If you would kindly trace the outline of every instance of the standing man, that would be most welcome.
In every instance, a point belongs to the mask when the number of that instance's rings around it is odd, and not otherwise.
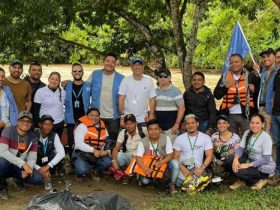
[[[216,99],[223,99],[220,108],[220,114],[224,114],[229,116],[230,130],[235,133],[243,135],[244,132],[249,129],[249,122],[248,118],[252,113],[254,107],[252,94],[255,89],[255,85],[249,83],[251,75],[244,67],[243,57],[239,54],[232,54],[229,59],[230,65],[229,71],[223,74],[217,84],[214,91],[214,95]],[[241,130],[241,132],[238,131]]]
[[[37,144],[38,140],[34,134],[31,130],[32,122],[32,115],[28,112],[24,111],[19,113],[18,117],[18,121],[16,126],[8,127],[4,128],[0,140],[0,199],[8,199],[8,187],[6,179],[10,177],[14,177],[20,181],[25,182],[29,184],[36,184],[41,183],[42,179],[38,171],[33,168],[35,165],[37,157]]]
[[[276,50],[276,65],[279,71],[280,67],[280,48],[279,48],[277,49]]]
[[[211,138],[207,135],[199,131],[198,132],[199,123],[198,118],[194,114],[190,114],[185,116],[185,124],[187,132],[177,137],[173,146],[174,152],[174,159],[179,161],[179,166],[180,170],[177,181],[176,186],[181,187],[186,177],[195,175],[196,176],[200,176],[211,163],[213,155],[213,148]]]
[[[23,74],[23,65],[19,60],[15,60],[10,63],[9,72],[10,70],[10,76],[7,77],[5,81],[5,85],[7,85],[11,90],[14,96],[17,107],[19,112],[24,111],[30,111],[32,105],[31,96],[32,90],[28,82],[27,82],[19,77]]]
[[[278,72],[276,74],[274,78],[274,81],[273,90],[275,94],[274,95],[273,103],[271,120],[272,122],[272,134],[274,141],[276,149],[276,169],[275,173],[278,179],[280,178],[280,70],[279,72],[280,66],[280,49],[279,47],[276,51],[276,64],[278,68]]]
[[[30,112],[34,117],[34,97],[37,90],[42,87],[46,86],[47,85],[40,80],[42,75],[42,68],[41,64],[35,61],[30,64],[29,70],[28,73],[30,74],[23,79],[28,82],[30,85],[32,90],[31,97],[32,106]]]
[[[183,96],[180,90],[171,83],[171,73],[169,69],[165,68],[158,71],[157,75],[159,86],[156,90],[156,95],[155,102],[156,100],[155,112],[156,118],[160,124],[160,126],[167,136],[168,135],[171,139],[173,143],[176,137],[182,120],[184,115],[185,109],[184,103]]]
[[[215,126],[216,120],[216,106],[213,94],[212,94],[210,89],[206,86],[205,85],[205,77],[203,73],[201,72],[195,72],[192,76],[192,83],[191,87],[187,90],[186,91],[183,96],[185,104],[186,109],[185,113],[186,115],[191,114],[195,114],[199,122],[199,125],[198,130],[209,135],[211,135],[213,132]]]
[[[104,65],[103,69],[99,69],[93,72],[87,80],[87,81],[91,83],[91,92],[92,98],[91,107],[97,108],[100,112],[100,117],[105,124],[108,130],[109,135],[109,139],[116,141],[118,134],[120,126],[120,113],[118,107],[118,97],[119,87],[124,76],[116,71],[115,69],[117,62],[117,55],[110,53],[105,56]]]
[[[120,86],[119,93],[119,110],[121,114],[121,123],[123,126],[123,118],[125,114],[134,114],[136,118],[138,124],[141,124],[142,126],[146,126],[146,121],[154,118],[155,102],[155,97],[156,95],[154,87],[152,78],[148,76],[143,74],[144,68],[144,61],[140,58],[137,57],[132,59],[131,64],[133,74],[125,78],[122,82]],[[148,111],[148,105],[150,110]]]
[[[72,71],[73,81],[69,81],[65,87],[66,94],[65,105],[65,121],[67,125],[67,133],[69,149],[69,153],[70,157],[71,157],[73,149],[74,139],[74,135],[73,133],[75,125],[78,121],[78,119],[84,116],[88,110],[89,109],[90,101],[90,93],[91,95],[90,83],[86,82],[83,81],[83,77],[84,73],[83,68],[81,64],[76,63],[72,65]]]
[[[273,49],[269,48],[264,50],[264,51],[260,53],[264,67],[261,70],[259,65],[257,64],[254,65],[254,69],[256,72],[260,72],[261,81],[258,99],[259,114],[261,114],[265,119],[265,128],[264,128],[266,132],[270,133],[271,123],[271,114],[273,102],[274,93],[273,88],[274,78],[277,72],[277,67],[275,64],[275,52]]]

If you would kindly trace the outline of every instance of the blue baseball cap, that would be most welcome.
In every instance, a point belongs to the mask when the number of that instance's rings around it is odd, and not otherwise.
[[[136,57],[131,60],[131,64],[134,64],[138,62],[138,63],[143,64],[144,64],[144,60],[143,62],[142,58],[138,57]]]

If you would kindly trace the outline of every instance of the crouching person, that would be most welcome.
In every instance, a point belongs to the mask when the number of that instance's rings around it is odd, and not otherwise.
[[[143,131],[141,125],[136,123],[136,117],[132,114],[127,114],[124,118],[124,123],[125,129],[121,130],[118,136],[116,145],[112,153],[112,166],[111,170],[114,174],[115,179],[116,181],[123,180],[123,184],[127,184],[129,180],[129,177],[126,177],[124,172],[123,172],[128,166],[134,156],[135,156],[138,144],[146,135]]]
[[[144,174],[139,177],[139,184],[148,184],[153,182],[158,177],[157,175],[164,172],[164,166],[168,166],[168,168],[171,173],[171,181],[169,185],[171,193],[176,192],[175,184],[179,170],[179,166],[178,161],[173,159],[173,151],[171,139],[167,135],[163,134],[158,121],[156,120],[150,120],[147,125],[148,136],[143,139],[139,143],[137,147],[136,157],[136,161],[137,165],[141,168]],[[148,157],[148,161],[145,162],[145,157]],[[153,163],[154,160],[156,160],[154,164]]]
[[[246,185],[247,184],[252,185],[251,189],[258,190],[262,189],[266,185],[269,174],[273,174],[276,167],[276,165],[272,158],[272,140],[269,134],[263,130],[265,121],[263,116],[258,114],[254,114],[250,120],[250,129],[245,132],[242,138],[239,148],[235,152],[235,157],[227,160],[225,165],[226,169],[234,174],[238,178],[233,184],[229,186],[230,189],[235,190]]]
[[[38,140],[32,131],[30,130],[32,125],[32,115],[28,112],[24,111],[19,113],[18,118],[17,125],[15,126],[4,128],[0,140],[0,198],[4,199],[8,199],[8,186],[6,180],[9,177],[14,177],[24,183],[32,184],[36,184],[41,183],[42,179],[38,171],[33,168],[36,162],[37,154],[37,144]]]
[[[211,181],[210,177],[208,175],[205,170],[211,163],[213,155],[213,148],[211,138],[207,135],[203,133],[198,131],[199,124],[198,120],[194,114],[190,114],[185,117],[185,124],[187,132],[177,137],[175,141],[173,146],[174,150],[174,158],[179,161],[180,172],[179,172],[177,181],[176,183],[177,187],[182,187],[183,190],[191,194],[204,189]]]
[[[55,172],[54,171],[54,167],[58,168],[57,169],[57,173],[60,181],[62,181],[64,174],[62,161],[65,156],[65,153],[64,148],[60,141],[58,134],[56,134],[53,130],[53,125],[54,119],[49,115],[43,115],[40,119],[39,128],[34,132],[38,139],[37,161],[35,167],[39,172],[44,179],[46,178],[50,178],[50,174]]]
[[[224,115],[219,115],[221,116],[218,116],[216,125],[217,125],[218,132],[215,132],[211,137],[213,145],[214,151],[214,155],[213,159],[212,166],[214,177],[215,178],[211,181],[216,180],[216,182],[221,181],[220,177],[226,177],[226,175],[230,174],[224,168],[224,164],[228,158],[234,156],[234,152],[236,148],[237,149],[240,142],[240,138],[237,134],[230,131],[229,128],[230,126],[228,117]]]
[[[111,165],[111,157],[109,157],[110,151],[104,151],[104,143],[108,136],[108,133],[102,120],[100,120],[100,113],[98,109],[94,108],[90,108],[87,112],[85,116],[79,119],[79,123],[76,127],[74,132],[74,136],[75,146],[72,156],[73,163],[75,168],[75,172],[78,181],[83,181],[89,174],[97,181],[101,180],[100,179],[100,175],[102,171],[106,171]],[[94,178],[93,176],[93,171],[89,169],[94,169],[95,174]]]

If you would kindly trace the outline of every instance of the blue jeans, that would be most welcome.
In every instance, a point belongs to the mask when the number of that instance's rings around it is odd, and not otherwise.
[[[201,132],[206,133],[206,132],[208,129],[208,120],[204,120],[206,121],[199,122],[199,125],[198,130]]]
[[[173,159],[168,163],[168,170],[170,171],[171,175],[171,181],[174,185],[175,184],[178,176],[179,170],[179,162],[177,160]],[[154,179],[141,176],[139,177],[141,182],[143,183],[141,184],[149,184],[153,182],[154,180]]]
[[[123,153],[124,152],[119,152],[117,157],[117,161],[120,168],[125,168],[123,169],[127,168],[131,161],[132,157],[133,156],[128,153],[129,152]]]
[[[16,179],[22,180],[22,182],[34,185],[42,182],[42,178],[39,172],[35,169],[33,169],[33,171],[32,176],[28,176],[27,178],[23,179],[22,178],[22,173],[23,169],[22,169],[17,166],[13,164],[12,164],[5,159],[4,158],[0,158],[0,179],[3,179],[3,182],[0,182],[0,190],[7,188],[6,178],[13,177],[18,178]]]
[[[276,149],[276,169],[275,173],[278,175],[280,175],[280,115],[272,115],[271,122],[272,120],[272,135],[275,143]]]
[[[75,170],[75,174],[78,176],[82,176],[87,175],[89,174],[90,164],[89,162],[82,159],[80,157],[76,152],[77,151],[74,151],[72,157],[73,163]],[[111,162],[112,160],[109,156],[105,156],[105,157],[98,158],[95,164],[94,163],[94,168],[96,172],[97,173],[101,173],[101,172],[106,170],[111,166]]]

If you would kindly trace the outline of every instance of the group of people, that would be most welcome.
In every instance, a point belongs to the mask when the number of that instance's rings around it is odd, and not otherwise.
[[[52,72],[49,76],[47,85],[41,81],[42,67],[38,62],[31,63],[26,77],[22,79],[23,65],[19,60],[12,61],[9,67],[10,75],[6,78],[4,69],[0,68],[0,133],[0,198],[8,199],[7,178],[14,177],[19,187],[24,183],[36,184],[56,173],[60,179],[64,178],[63,160],[66,153],[70,156],[77,181],[84,181],[88,176],[98,181],[103,172],[113,173],[115,179],[127,184],[136,172],[140,185],[153,183],[169,174],[169,188],[172,193],[177,192],[183,185],[186,190],[186,180],[197,177],[218,175],[225,179],[230,173],[236,177],[236,181],[229,188],[236,189],[247,184],[252,185],[252,189],[260,189],[266,185],[269,176],[280,177],[280,71],[280,49],[276,50],[269,48],[261,53],[262,65],[255,64],[250,71],[245,68],[242,56],[234,53],[230,57],[230,69],[222,75],[213,93],[205,84],[205,75],[201,72],[196,72],[192,75],[191,86],[183,93],[171,83],[171,71],[165,68],[155,71],[158,85],[155,89],[152,78],[144,74],[144,61],[138,57],[131,59],[132,75],[125,77],[115,70],[118,57],[114,54],[105,55],[103,68],[93,71],[87,80],[83,79],[84,72],[81,64],[76,63],[72,65],[73,81],[67,80],[61,81],[60,72]],[[68,148],[61,144],[61,140],[65,124],[67,129]],[[273,139],[276,147],[276,165],[272,157]],[[216,110],[215,98],[222,99],[220,109]]]

